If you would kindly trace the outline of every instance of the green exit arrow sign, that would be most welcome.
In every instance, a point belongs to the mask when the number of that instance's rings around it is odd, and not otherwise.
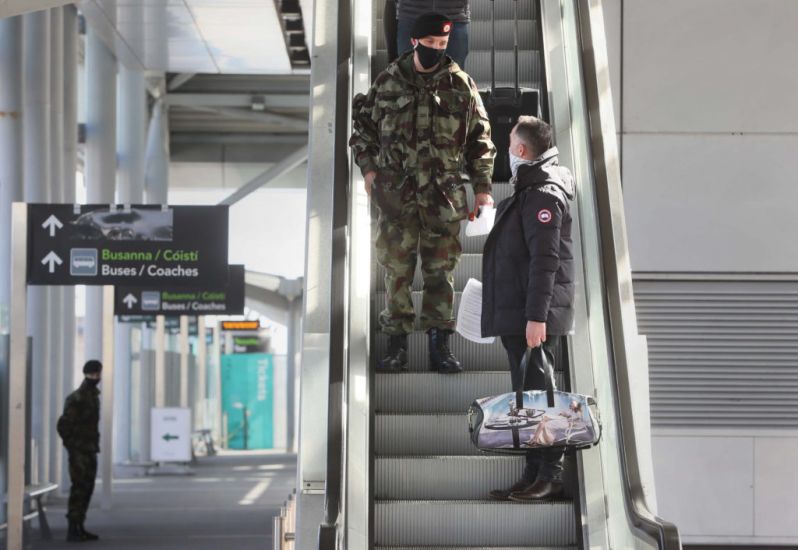
[[[167,442],[179,439],[179,436],[166,433],[168,434],[163,435],[162,438],[164,440]]]

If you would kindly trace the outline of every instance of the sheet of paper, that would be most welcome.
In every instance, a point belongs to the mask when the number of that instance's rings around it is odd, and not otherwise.
[[[471,341],[482,344],[491,344],[495,341],[494,337],[482,338],[481,332],[482,292],[482,282],[472,278],[468,280],[461,297],[457,318],[456,331],[465,338]]]
[[[480,215],[473,221],[469,221],[466,226],[465,236],[469,237],[481,236],[489,234],[494,224],[496,213],[496,209],[492,206],[482,206],[480,209]]]

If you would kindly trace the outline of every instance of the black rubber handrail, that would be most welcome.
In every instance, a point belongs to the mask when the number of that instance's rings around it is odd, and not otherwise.
[[[319,530],[319,550],[335,550],[338,536],[338,525],[342,510],[343,485],[345,478],[343,470],[344,434],[344,420],[343,416],[346,366],[347,308],[348,237],[349,201],[351,180],[349,164],[350,154],[348,149],[350,86],[350,65],[352,53],[352,37],[351,0],[339,0],[335,14],[337,18],[337,39],[334,124],[333,134],[334,140],[332,217],[331,276],[330,305],[330,329],[327,455],[324,521]]]

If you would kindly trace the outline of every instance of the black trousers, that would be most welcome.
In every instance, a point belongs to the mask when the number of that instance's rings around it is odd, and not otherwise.
[[[501,336],[502,343],[507,353],[510,364],[513,391],[524,390],[544,390],[546,386],[546,370],[544,365],[539,364],[538,356],[533,355],[533,359],[527,367],[526,376],[522,380],[521,363],[527,348],[525,335]],[[526,466],[522,476],[527,480],[557,481],[561,480],[565,449],[559,448],[529,450],[526,455]],[[561,349],[563,337],[550,335],[542,345],[545,354],[553,368],[556,368],[561,357]]]

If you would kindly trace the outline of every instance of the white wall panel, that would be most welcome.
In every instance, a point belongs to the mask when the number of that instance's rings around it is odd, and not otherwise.
[[[635,0],[625,2],[625,35],[624,40],[625,74],[624,131],[632,132],[798,132],[798,73],[795,69],[795,54],[798,49],[798,3],[794,0]]]
[[[700,536],[750,536],[754,535],[753,514],[753,489],[754,451],[752,438],[718,437],[679,437],[659,436],[655,434],[653,440],[655,477],[658,489],[658,514],[675,523],[683,537]]]
[[[798,503],[795,498],[798,493],[798,478],[795,474],[795,467],[798,462],[798,437],[781,437],[779,438],[761,438],[756,440],[755,471],[755,535],[765,537],[798,537]]]
[[[632,265],[635,271],[746,271],[764,272],[798,271],[798,218],[795,214],[798,203],[798,187],[795,183],[795,175],[798,171],[798,136],[644,135],[626,135],[624,139],[624,192]]]
[[[603,0],[603,8],[610,74],[616,128],[621,131],[620,117],[621,109],[621,91],[622,43],[621,35],[622,27],[622,11],[621,0]]]

